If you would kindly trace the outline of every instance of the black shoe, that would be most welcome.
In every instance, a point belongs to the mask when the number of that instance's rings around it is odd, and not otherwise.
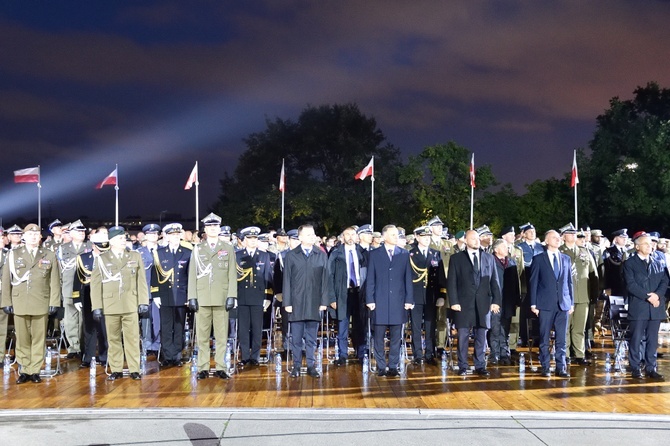
[[[293,378],[298,377],[300,377],[300,367],[295,367],[295,365],[289,376]]]
[[[459,368],[458,375],[461,376],[466,376],[467,374],[467,369],[465,368]]]
[[[172,361],[172,365],[176,366],[177,367],[181,367],[183,366],[183,362],[181,360],[177,359]]]
[[[26,383],[30,378],[32,376],[24,373],[20,373],[19,377],[16,382],[16,384],[21,384]]]
[[[569,378],[570,376],[570,374],[567,369],[563,369],[557,373],[557,376],[563,378]]]
[[[631,372],[632,379],[633,378],[638,379],[642,379],[643,377],[643,376],[640,370],[635,370]]]
[[[378,377],[383,377],[388,376],[388,372],[385,370],[379,370],[377,374]]]
[[[589,366],[591,365],[591,361],[587,359],[583,358],[577,358],[575,361],[575,363],[581,366]]]
[[[158,362],[161,367],[167,367],[171,365],[172,363],[172,361],[170,360],[164,359]]]
[[[203,380],[208,378],[209,376],[209,372],[204,370],[199,372],[198,371],[197,378],[199,380]]]
[[[219,378],[222,379],[230,379],[230,376],[223,370],[217,370],[214,372],[214,376]]]
[[[247,362],[252,366],[259,366],[259,361],[255,359],[251,359]]]
[[[426,364],[433,366],[436,366],[437,364],[436,358],[431,356],[426,359]]]
[[[494,358],[489,358],[488,363],[488,364],[493,365],[498,365],[500,361],[499,358],[492,357]]]
[[[130,378],[133,380],[141,380],[141,376],[140,373],[136,372],[132,372],[131,374],[130,372]]]
[[[664,376],[658,373],[657,371],[653,370],[651,371],[647,371],[646,374],[647,377],[653,379],[662,381],[664,380]]]
[[[480,376],[490,376],[490,372],[485,368],[480,368],[475,370],[475,373],[479,375]]]
[[[90,362],[82,362],[79,367],[82,368],[90,368]]]
[[[569,365],[573,362],[576,361],[576,358],[568,357],[566,357],[566,364]]]
[[[342,366],[346,365],[348,359],[340,357],[334,361],[334,364],[338,366]]]
[[[423,362],[423,358],[417,357],[418,358],[414,358],[412,362],[413,362],[414,365],[421,365]]]
[[[591,350],[587,350],[585,353],[585,357],[586,359],[590,359],[594,358],[594,355]]]
[[[540,372],[541,376],[544,377],[550,377],[551,375],[550,369],[546,368],[542,368]]]
[[[388,376],[391,377],[398,377],[400,374],[397,368],[389,368],[388,372]]]
[[[114,372],[106,379],[109,381],[114,381],[114,380],[122,378],[123,376],[122,372]]]
[[[664,353],[657,352],[657,358],[662,358],[664,357]]]
[[[500,359],[499,364],[504,366],[508,366],[512,365],[511,359],[508,357],[504,357]]]
[[[237,365],[238,368],[242,368],[242,369],[251,361],[247,360],[242,360],[238,362]]]
[[[320,378],[321,375],[319,373],[316,369],[315,367],[308,367],[307,370],[307,375],[314,378]]]
[[[35,374],[32,374],[30,378],[33,383],[38,383],[42,382],[42,380],[39,374],[39,373]]]

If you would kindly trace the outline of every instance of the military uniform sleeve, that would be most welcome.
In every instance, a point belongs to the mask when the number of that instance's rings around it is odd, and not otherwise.
[[[144,272],[144,263],[141,254],[138,252],[134,252],[136,258],[138,263],[138,272],[135,276],[137,286],[138,300],[138,305],[149,305],[149,291],[148,286]]]
[[[2,275],[2,281],[1,292],[2,294],[0,302],[0,306],[4,308],[5,307],[13,306],[11,292],[11,277],[9,261],[10,256],[8,255],[3,268]]]
[[[60,267],[54,254],[48,258],[51,260],[53,266],[52,266],[50,274],[50,299],[49,306],[54,307],[61,307],[61,282]]]
[[[101,255],[98,259],[92,272],[90,286],[91,310],[99,309],[103,310],[102,289],[102,275],[99,264],[104,261]]]
[[[291,252],[289,252],[284,259],[283,284],[283,296],[282,305],[285,307],[292,306],[292,299],[291,276],[292,267],[293,262]]]
[[[191,261],[189,261],[188,280],[187,299],[193,299],[197,300],[197,264],[199,260],[198,255],[198,245],[195,245],[191,257]]]
[[[231,244],[225,248],[228,252],[228,255],[231,260],[229,261],[228,280],[228,297],[237,298],[237,289],[238,291],[237,282],[237,269],[236,256]]]

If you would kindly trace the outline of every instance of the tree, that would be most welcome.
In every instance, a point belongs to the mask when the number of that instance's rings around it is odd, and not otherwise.
[[[279,227],[281,194],[278,190],[279,177],[283,158],[285,162],[286,182],[286,226],[290,228],[309,221],[326,233],[336,233],[352,224],[370,223],[370,180],[360,181],[354,179],[355,174],[366,166],[371,157],[375,156],[375,222],[389,222],[401,205],[396,198],[400,192],[398,174],[402,166],[398,150],[390,144],[373,119],[363,115],[355,104],[306,107],[296,121],[278,119],[266,121],[267,128],[263,131],[251,134],[245,141],[247,148],[242,155],[232,176],[227,176],[221,181],[222,191],[216,209],[235,227],[252,224]]]

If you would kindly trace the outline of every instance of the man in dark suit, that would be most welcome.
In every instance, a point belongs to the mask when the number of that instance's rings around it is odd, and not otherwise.
[[[627,229],[623,228],[612,233],[611,235],[613,239],[612,245],[604,251],[603,256],[604,261],[605,283],[605,289],[609,291],[609,295],[614,296],[627,296],[627,291],[623,271],[623,264],[629,255],[626,245],[628,238]]]
[[[399,376],[400,349],[402,338],[402,326],[407,320],[407,311],[414,307],[413,291],[409,252],[396,246],[398,238],[398,228],[393,225],[386,225],[382,231],[384,245],[370,252],[367,278],[366,283],[366,305],[372,312],[372,322],[375,326],[374,335],[375,358],[377,363],[379,376]],[[387,363],[384,348],[384,338],[387,327],[390,333],[390,346],[389,350],[388,373],[386,369]]]
[[[652,249],[651,238],[646,233],[635,239],[635,247],[637,254],[630,257],[623,263],[623,269],[627,290],[628,312],[630,340],[629,345],[629,361],[633,378],[643,378],[640,370],[641,348],[642,341],[646,340],[644,359],[646,376],[654,379],[663,380],[663,376],[657,372],[656,352],[658,345],[658,334],[660,326],[660,322],[666,318],[665,309],[665,295],[668,285],[668,276],[664,267],[658,259],[651,255]]]
[[[490,338],[491,358],[489,362],[494,364],[511,365],[510,348],[508,340],[510,332],[511,323],[521,302],[520,279],[515,259],[511,257],[507,240],[499,239],[492,244],[492,252],[496,261],[497,275],[502,297],[501,311],[491,315],[491,327]]]
[[[469,229],[466,233],[466,250],[460,252],[451,256],[447,281],[447,287],[451,308],[454,312],[455,324],[458,331],[458,353],[459,375],[466,375],[468,367],[468,344],[470,329],[473,329],[475,337],[474,356],[475,372],[481,376],[488,376],[489,372],[486,368],[485,350],[486,346],[486,334],[490,326],[490,320],[491,312],[499,313],[502,300],[494,257],[480,249],[480,242],[478,232]]]
[[[557,375],[561,377],[569,377],[566,360],[566,344],[569,316],[574,310],[574,300],[572,276],[572,266],[570,257],[557,251],[560,245],[560,237],[557,231],[551,230],[545,234],[545,242],[547,250],[534,258],[531,266],[529,288],[531,311],[539,317],[540,329],[540,352],[541,374],[546,377],[550,377],[550,355],[549,350],[551,330],[554,326],[555,334],[556,366]]]

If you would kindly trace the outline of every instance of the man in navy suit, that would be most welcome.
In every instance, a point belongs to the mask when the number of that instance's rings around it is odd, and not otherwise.
[[[637,254],[630,257],[623,263],[623,269],[627,291],[629,330],[630,334],[629,351],[629,361],[633,378],[643,378],[640,370],[641,348],[642,341],[646,338],[646,345],[644,357],[646,376],[654,379],[663,380],[663,376],[656,371],[656,355],[660,322],[666,318],[665,309],[665,293],[668,286],[668,276],[662,263],[651,254],[652,250],[652,243],[649,235],[645,234],[635,239],[635,247]]]
[[[551,230],[545,234],[546,251],[534,257],[530,270],[529,290],[531,311],[539,317],[540,327],[540,352],[541,374],[546,377],[550,377],[550,355],[549,350],[551,330],[554,326],[555,334],[556,366],[557,375],[561,377],[570,377],[566,363],[566,340],[569,316],[574,310],[574,301],[571,258],[557,251],[560,245],[560,237],[557,231]]]
[[[400,349],[402,338],[402,324],[407,321],[407,310],[414,308],[413,288],[409,252],[396,246],[398,239],[398,228],[393,225],[387,225],[382,229],[383,245],[369,253],[369,262],[366,283],[366,304],[373,313],[375,357],[377,362],[379,376],[399,376]],[[384,348],[384,337],[387,327],[390,333],[389,366],[388,373],[386,369],[387,365]]]
[[[470,229],[466,234],[466,249],[452,256],[449,262],[449,270],[447,278],[447,289],[451,307],[454,312],[454,320],[458,333],[458,353],[459,375],[466,376],[468,367],[468,347],[470,330],[473,329],[475,338],[474,357],[475,373],[481,376],[487,376],[491,373],[486,369],[485,349],[486,345],[486,334],[490,326],[491,312],[499,313],[502,300],[494,257],[480,249],[480,239],[478,233]]]

